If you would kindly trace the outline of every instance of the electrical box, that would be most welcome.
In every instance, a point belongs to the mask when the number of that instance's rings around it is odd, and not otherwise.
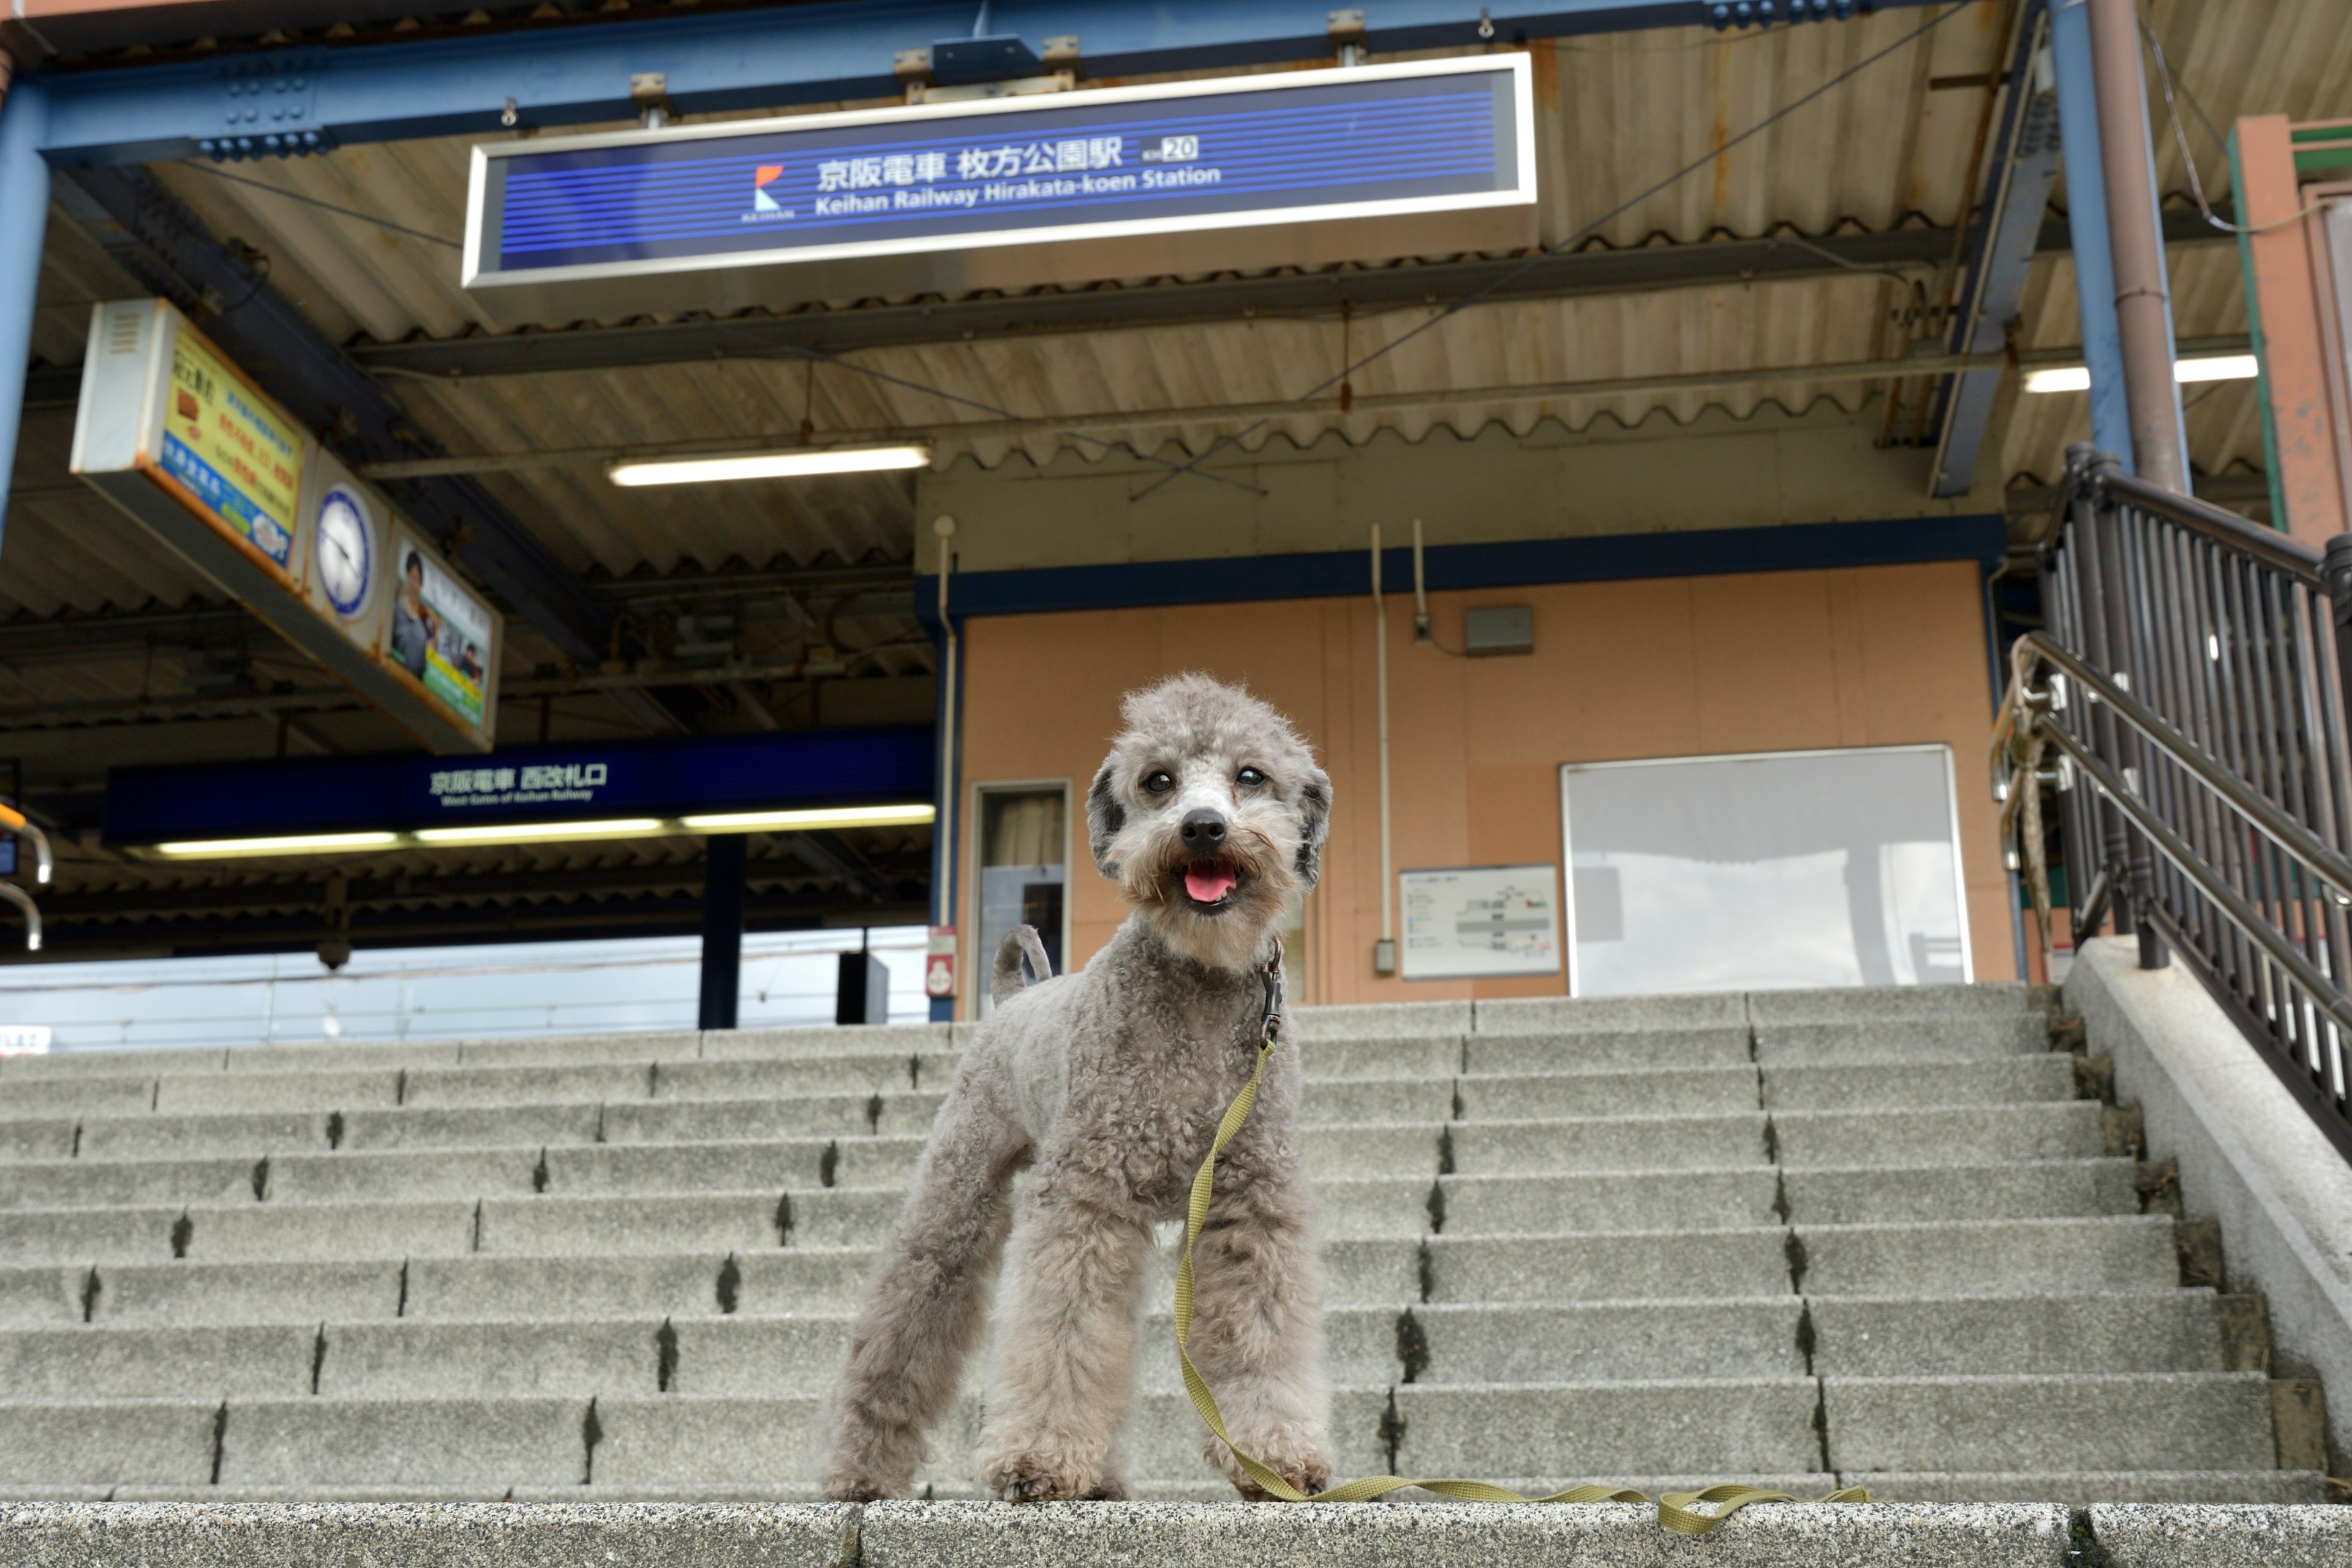
[[[1532,654],[1533,650],[1532,611],[1528,605],[1498,605],[1467,609],[1465,613],[1465,652],[1471,657]]]

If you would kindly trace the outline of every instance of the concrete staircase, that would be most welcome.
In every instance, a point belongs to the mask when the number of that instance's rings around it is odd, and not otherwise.
[[[1731,1478],[1814,1494],[1843,1482],[1911,1500],[2321,1501],[2318,1472],[2281,1468],[2260,1301],[2188,1287],[2172,1215],[2145,1212],[2126,1118],[2090,1098],[2096,1067],[2052,1046],[2049,993],[1984,987],[1302,1009],[1309,1149],[1326,1202],[1335,1432],[1342,1471],[1483,1477],[1532,1491],[1590,1479],[1659,1488]],[[953,1068],[955,1034],[945,1026],[26,1058],[0,1063],[0,1498],[25,1500],[806,1500],[814,1406],[842,1358],[856,1288]],[[1202,1464],[1168,1341],[1162,1277],[1129,1455],[1142,1496],[1231,1497]],[[942,1432],[929,1483],[941,1498],[967,1496],[977,1392]]]

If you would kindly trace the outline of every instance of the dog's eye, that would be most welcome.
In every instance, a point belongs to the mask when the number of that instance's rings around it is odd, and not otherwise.
[[[1150,773],[1143,780],[1143,788],[1149,793],[1155,795],[1163,795],[1174,788],[1174,780],[1171,774],[1163,769]]]
[[[1265,775],[1260,771],[1253,767],[1243,767],[1236,775],[1236,784],[1244,788],[1255,789],[1263,785],[1266,783]]]

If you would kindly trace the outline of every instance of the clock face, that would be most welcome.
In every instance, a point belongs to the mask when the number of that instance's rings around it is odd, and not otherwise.
[[[347,618],[357,616],[365,606],[373,574],[373,534],[362,500],[351,491],[338,486],[329,490],[320,505],[316,522],[314,549],[320,583],[336,613]]]

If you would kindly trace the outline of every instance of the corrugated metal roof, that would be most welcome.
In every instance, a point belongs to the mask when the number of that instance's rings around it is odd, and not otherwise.
[[[1596,244],[1959,222],[1987,90],[1936,81],[1991,71],[2009,7],[1988,0],[1601,227]],[[1354,378],[1359,395],[1882,359],[1900,354],[1914,334],[1901,282],[1856,276],[1474,307],[1416,336]],[[1578,39],[1537,47],[1546,243],[1555,243],[1922,22],[1915,10],[1832,26],[1717,34],[1697,28]],[[289,200],[250,181],[454,240],[462,222],[466,142],[449,140],[352,148],[307,161],[161,171],[215,230],[267,254],[272,279],[336,340],[438,338],[491,329],[457,285],[455,248]],[[735,363],[396,384],[421,422],[458,454],[798,432],[950,424],[977,414],[906,385],[794,362]],[[1370,345],[1415,333],[1433,312],[1403,310],[1352,320],[1262,320],[862,351],[856,365],[1032,416],[1211,407],[1297,397]],[[729,562],[906,560],[914,545],[909,485],[890,478],[656,491],[615,489],[587,466],[495,475],[487,481],[568,566],[620,574]],[[2229,8],[2164,0],[2151,13],[2177,70],[2216,125],[2253,108],[2308,118],[2352,112],[2352,42],[2337,0],[2246,0]],[[0,611],[179,602],[196,586],[147,552],[132,552],[104,510],[69,496],[52,437],[33,431],[0,588]],[[1885,395],[1885,384],[1788,380],[1722,389],[1283,414],[1245,437],[1309,442],[1335,426],[1357,442],[1385,427],[1415,440],[1439,423],[1465,435],[1494,420],[1518,431],[1723,407],[1742,417],[1767,402],[1798,409],[1824,395],[1851,408]],[[2233,247],[2183,251],[2176,264],[2178,331],[2195,338],[2244,330]],[[2087,423],[2082,396],[2022,397],[2001,457],[2009,474],[2049,479]],[[2198,396],[2190,416],[2197,465],[2210,471],[2261,462],[2249,386],[2228,383]],[[40,341],[44,357],[71,359],[79,335],[68,297],[104,274],[67,225],[58,224]],[[2047,258],[2035,268],[2020,346],[2065,345],[2076,340],[2068,263]],[[943,458],[965,449],[990,465],[1018,450],[1041,462],[1073,443],[1049,427],[942,439]],[[1204,416],[1122,433],[1199,452],[1237,422]],[[2226,188],[2226,161],[2194,118],[2189,130],[2210,191]],[[2160,117],[2158,170],[2168,192],[2187,184]]]

